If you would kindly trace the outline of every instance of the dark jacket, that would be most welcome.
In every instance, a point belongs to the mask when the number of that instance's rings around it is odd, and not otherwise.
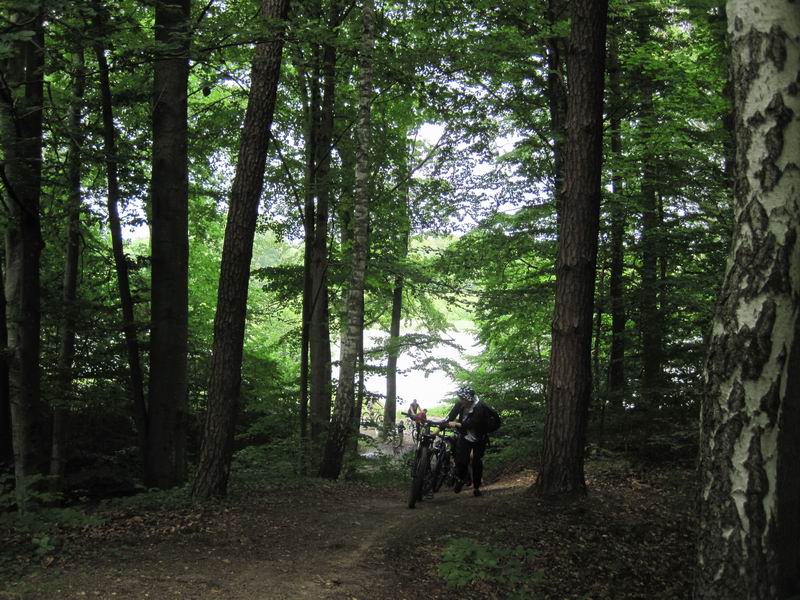
[[[462,428],[458,431],[462,435],[466,435],[468,430],[474,431],[479,441],[487,437],[487,422],[489,410],[484,402],[480,401],[474,407],[473,412],[467,415],[461,414],[467,412],[470,408],[462,408],[461,403],[457,402],[451,410],[448,416],[448,421],[458,420],[462,424]]]

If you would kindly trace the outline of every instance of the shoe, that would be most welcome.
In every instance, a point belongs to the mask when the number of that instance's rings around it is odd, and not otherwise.
[[[454,485],[453,489],[455,493],[460,493],[463,487],[464,483],[464,481],[460,479],[457,479]]]
[[[482,496],[482,493],[479,488],[475,488],[473,491],[473,495],[474,497],[478,497]]]

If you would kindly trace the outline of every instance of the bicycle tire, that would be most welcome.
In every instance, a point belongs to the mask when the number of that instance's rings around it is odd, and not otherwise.
[[[440,490],[447,476],[449,469],[449,454],[445,453],[437,457],[436,465],[433,472],[432,485],[433,492],[436,493]]]
[[[417,498],[415,491],[416,472],[419,458],[419,454],[418,453],[415,460],[413,459],[409,461],[410,473],[410,483],[408,501],[408,508],[414,508]]]
[[[422,501],[422,492],[429,465],[429,449],[426,447],[422,447],[416,466],[415,473],[412,482],[408,503],[408,508],[414,508],[417,501]]]

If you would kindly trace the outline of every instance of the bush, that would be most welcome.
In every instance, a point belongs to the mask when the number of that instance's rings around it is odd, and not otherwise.
[[[479,589],[484,588],[502,592],[502,597],[510,599],[529,599],[533,597],[535,588],[542,580],[542,573],[534,572],[529,562],[533,557],[533,551],[519,545],[513,548],[493,546],[482,544],[470,538],[459,537],[450,540],[445,547],[438,571],[450,588],[459,589],[469,586]]]
[[[300,456],[300,447],[298,438],[293,437],[276,440],[268,444],[246,447],[234,453],[231,471],[231,482],[230,489],[235,490],[251,490],[261,487],[285,483],[299,478]]]

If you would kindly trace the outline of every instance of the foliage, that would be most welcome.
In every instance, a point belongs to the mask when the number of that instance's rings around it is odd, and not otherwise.
[[[393,487],[406,484],[409,477],[409,471],[406,460],[402,457],[398,458],[387,454],[379,453],[373,456],[351,455],[347,457],[344,469],[346,480],[361,482],[378,487]]]
[[[112,511],[120,511],[124,513],[138,514],[150,512],[175,510],[184,509],[190,507],[192,502],[190,495],[190,490],[188,486],[179,486],[168,490],[150,489],[133,495],[107,499],[102,502],[103,508]]]
[[[235,453],[231,471],[231,486],[233,494],[249,491],[271,485],[282,485],[299,480],[299,468],[300,464],[299,443],[295,436],[276,440],[268,444],[246,447]]]
[[[491,441],[487,450],[486,473],[489,479],[496,478],[501,475],[538,467],[538,457],[542,446],[544,417],[543,410],[539,409],[522,415],[507,411],[502,413],[503,424],[500,430],[491,436]]]
[[[535,461],[547,392],[557,233],[546,45],[551,34],[566,32],[567,22],[548,24],[544,4],[467,2],[385,4],[380,12],[375,57],[370,244],[365,303],[365,328],[387,332],[366,349],[367,373],[382,375],[392,343],[423,372],[441,371],[470,384],[506,418],[493,452],[505,469]],[[725,25],[717,2],[647,0],[638,3],[612,2],[609,39],[618,54],[624,94],[607,100],[607,117],[620,116],[622,153],[613,153],[607,132],[596,307],[595,384],[590,439],[613,449],[663,448],[655,453],[688,456],[709,324],[727,250],[730,222],[728,156]],[[117,286],[108,236],[107,196],[95,42],[105,49],[111,68],[123,224],[145,380],[148,374],[150,257],[148,243],[153,61],[153,4],[120,0],[98,9],[92,1],[48,3],[42,206],[42,393],[49,407],[66,408],[71,429],[68,474],[122,472],[137,480],[140,468],[121,456],[136,444]],[[243,448],[249,444],[272,448],[274,477],[289,476],[298,428],[305,160],[306,85],[315,67],[315,46],[332,39],[328,24],[306,3],[293,9],[251,269],[237,446],[240,471],[256,477],[257,465]],[[206,400],[226,212],[248,90],[253,42],[264,34],[255,1],[194,5],[189,93],[190,160],[189,376],[189,458],[196,457]],[[352,203],[359,10],[347,10],[335,36],[338,54],[331,174],[330,255],[331,315],[340,314]],[[660,406],[643,406],[641,390],[643,310],[642,182],[645,162],[651,162],[658,200],[659,314],[663,327],[663,386]],[[74,307],[64,306],[61,286],[66,249],[68,114],[79,51],[84,55],[87,77],[83,108],[81,249],[79,297]],[[614,209],[625,211],[623,288],[627,314],[624,406],[608,407],[610,223]],[[71,312],[78,322],[72,389],[62,395],[57,384],[60,321]],[[481,350],[463,361],[434,361],[429,349],[444,343],[449,330],[474,331]],[[394,286],[403,279],[403,330],[397,342],[388,339]],[[5,58],[32,32],[10,26],[0,34],[0,57]],[[643,114],[643,99],[652,95],[652,114]],[[450,407],[430,407],[430,415],[444,416]],[[609,193],[614,176],[621,180],[621,191]],[[339,321],[333,317],[331,339],[337,339]]]
[[[16,512],[12,513],[6,512],[0,514],[0,528],[29,533],[33,542],[38,548],[53,542],[58,531],[65,529],[79,529],[89,526],[99,525],[103,523],[102,517],[73,507],[65,508],[46,508],[33,512]]]
[[[536,554],[520,545],[513,548],[483,544],[467,537],[457,537],[447,541],[439,567],[439,573],[444,579],[448,586],[457,590],[472,586],[484,589],[502,590],[505,598],[529,598],[536,597],[536,589],[542,578],[542,573],[533,571],[530,563]]]

